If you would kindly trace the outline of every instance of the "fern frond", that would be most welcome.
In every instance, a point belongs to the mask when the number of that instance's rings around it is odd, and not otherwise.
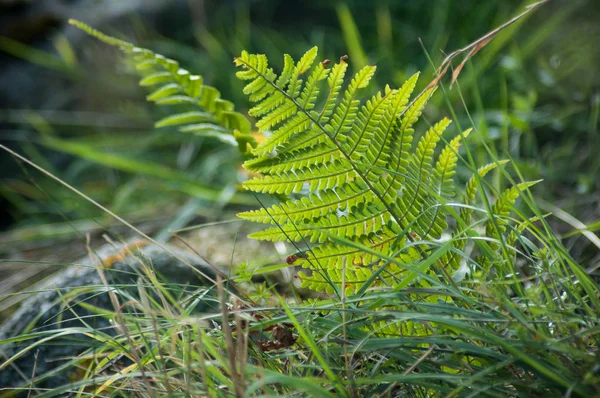
[[[315,218],[327,216],[328,214],[339,211],[343,212],[359,204],[373,201],[373,195],[365,185],[355,181],[356,182],[341,185],[334,190],[330,189],[321,191],[318,195],[314,194],[295,200],[291,200],[280,204],[276,204],[268,209],[262,208],[258,210],[251,211],[237,214],[240,217],[252,221],[268,224],[305,223]]]
[[[442,151],[439,157],[434,170],[434,178],[437,183],[436,192],[440,197],[449,198],[453,197],[455,195],[455,191],[453,177],[454,176],[458,158],[457,154],[461,144],[461,140],[468,137],[472,129],[468,129],[461,134],[455,137]]]
[[[221,99],[219,91],[212,87],[204,85],[201,76],[192,74],[179,66],[178,62],[146,49],[138,47],[129,42],[106,35],[81,22],[71,19],[70,23],[94,37],[107,44],[118,47],[135,63],[135,67],[143,76],[140,82],[141,86],[154,88],[152,92],[147,96],[147,100],[158,105],[186,105],[193,111],[171,115],[155,123],[156,128],[171,126],[186,126],[192,123],[204,123],[203,129],[180,128],[179,131],[189,132],[206,137],[214,137],[225,143],[237,146],[243,153],[247,153],[256,143],[250,134],[250,124],[247,118],[234,110],[233,103]]]
[[[372,269],[365,267],[349,267],[344,270],[338,269],[327,270],[327,275],[313,271],[312,274],[306,274],[301,271],[298,273],[301,279],[301,287],[320,292],[324,292],[330,294],[335,292],[335,285],[341,290],[342,288],[341,284],[344,283],[343,289],[346,295],[353,295],[373,274]]]
[[[453,237],[452,243],[454,250],[446,253],[442,259],[442,263],[454,270],[459,268],[461,259],[457,252],[462,250],[465,245],[465,241],[461,234],[470,226],[473,209],[471,208],[476,198],[478,183],[478,181],[486,176],[491,171],[497,167],[506,164],[509,160],[499,160],[499,161],[482,166],[477,171],[477,177],[475,174],[470,178],[465,187],[465,195],[464,202],[465,206],[460,208],[460,216],[465,226],[459,223],[452,235]]]
[[[344,91],[342,87],[347,67],[344,59],[328,70],[328,62],[315,63],[316,49],[311,49],[296,65],[288,55],[284,59],[284,70],[279,77],[268,67],[266,56],[244,53],[234,61],[241,69],[237,76],[247,81],[246,92],[256,104],[253,110],[260,130],[274,129],[273,133],[254,150],[256,158],[245,162],[244,167],[262,175],[243,184],[244,188],[256,192],[286,194],[297,193],[303,197],[257,211],[242,213],[239,217],[278,226],[252,234],[253,238],[274,241],[306,241],[322,243],[312,249],[331,265],[348,258],[347,248],[338,247],[331,242],[331,236],[366,243],[377,241],[393,230],[396,235],[387,244],[399,241],[398,233],[408,233],[407,226],[417,220],[425,202],[428,189],[439,189],[445,195],[451,182],[456,162],[448,150],[444,151],[434,172],[433,153],[449,120],[443,120],[428,132],[411,155],[413,127],[433,90],[426,91],[408,110],[407,105],[419,75],[414,75],[399,90],[386,87],[361,105],[358,93],[367,86],[376,69],[369,65],[356,73]],[[420,224],[414,224],[425,234],[439,235],[444,226],[442,212],[428,210]],[[320,82],[326,78],[328,90],[319,110],[314,107],[319,103]],[[403,178],[410,161],[412,187]],[[456,152],[459,140],[453,140],[451,146]],[[401,199],[397,193],[402,189],[408,193]],[[301,78],[305,73],[309,76],[305,84]],[[325,275],[321,282],[333,279]]]
[[[466,185],[465,190],[466,193],[465,198],[465,204],[468,205],[472,204],[474,201],[477,193],[478,179],[474,174],[469,180]],[[479,168],[477,171],[479,178],[483,178],[491,171],[497,167],[505,164],[509,162],[508,160],[499,160],[498,162],[490,163]],[[472,212],[472,209],[467,206],[461,209],[461,217],[467,225],[470,221]]]
[[[412,141],[414,132],[413,125],[416,123],[429,99],[436,89],[434,88],[423,93],[408,110],[406,110],[402,118],[401,122],[396,124],[391,143],[390,158],[384,168],[391,171],[392,176],[389,180],[386,190],[392,189],[397,190],[401,189],[405,180],[407,167],[411,156]]]
[[[494,217],[498,230],[494,227],[494,223],[490,219],[486,224],[486,235],[492,237],[500,238],[499,234],[503,234],[506,230],[507,218],[510,214],[516,202],[522,191],[540,182],[541,180],[526,182],[520,183],[512,187],[505,190],[492,207],[491,216]]]
[[[367,144],[367,150],[365,154],[365,159],[366,163],[375,167],[367,170],[367,178],[372,181],[377,181],[382,174],[383,170],[388,166],[388,162],[392,151],[391,147],[394,128],[399,121],[397,119],[405,110],[418,78],[419,72],[410,77],[397,92],[391,106],[388,107],[383,119],[372,136],[371,142]]]
[[[313,169],[306,168],[295,171],[285,172],[270,176],[258,177],[243,183],[244,187],[255,192],[287,194],[300,192],[303,188],[311,192],[327,189],[331,189],[344,183],[352,181],[356,178],[356,174],[351,165],[345,161],[340,160],[325,164],[320,169],[312,168]]]
[[[359,161],[364,153],[372,142],[372,139],[375,134],[380,122],[387,110],[389,104],[396,94],[396,90],[392,90],[386,86],[384,95],[380,92],[374,95],[362,108],[355,123],[353,124],[351,133],[342,145],[342,149],[352,160]]]
[[[260,173],[272,174],[315,166],[321,164],[328,163],[340,158],[341,156],[336,147],[325,141],[310,147],[306,147],[296,151],[290,152],[285,152],[280,155],[275,157],[263,156],[245,162],[244,166],[247,170]]]
[[[388,223],[391,217],[389,213],[383,208],[379,207],[373,203],[365,204],[364,203],[350,209],[349,214],[330,214],[327,216],[312,220],[311,225],[304,225],[297,223],[288,223],[280,227],[275,227],[250,234],[249,237],[260,240],[265,240],[274,242],[287,240],[294,241],[326,242],[330,236],[334,236],[346,238],[380,232],[384,225]]]
[[[234,61],[237,66],[243,66],[246,70],[236,72],[237,77],[244,80],[252,80],[244,87],[244,93],[250,96],[251,102],[263,101],[251,109],[251,116],[262,116],[256,125],[261,133],[279,125],[270,138],[255,148],[254,153],[258,155],[268,153],[295,133],[302,131],[310,125],[306,114],[297,112],[299,106],[306,110],[313,108],[319,92],[317,83],[327,77],[329,71],[321,63],[311,74],[301,94],[302,82],[299,76],[307,72],[314,62],[317,55],[317,48],[313,46],[292,69],[293,60],[288,55],[284,59],[284,71],[279,79],[275,82],[276,75],[268,65],[267,57],[261,54],[256,55],[243,52],[241,56]],[[287,91],[282,89],[287,86]]]
[[[325,125],[324,129],[330,137],[335,138],[348,132],[352,127],[357,114],[360,101],[355,98],[359,89],[367,87],[376,70],[376,66],[364,66],[354,77],[345,92],[344,97],[340,103],[336,108],[333,116],[329,124]]]
[[[329,90],[325,104],[317,120],[318,122],[327,123],[334,109],[337,102],[338,98],[348,66],[347,63],[342,61],[334,66],[329,74],[327,82],[328,84]]]
[[[413,155],[409,164],[408,177],[405,181],[404,189],[399,202],[399,208],[403,213],[402,218],[407,220],[410,223],[416,221],[414,228],[421,236],[426,236],[430,229],[435,237],[439,237],[441,230],[432,225],[434,220],[430,216],[429,212],[423,212],[425,205],[430,202],[429,198],[431,194],[431,176],[433,165],[433,156],[434,150],[442,135],[445,130],[450,123],[450,119],[444,119],[428,130],[419,142],[416,151]]]
[[[430,235],[436,238],[440,237],[443,231],[447,227],[446,218],[447,213],[444,209],[445,203],[449,201],[455,194],[454,181],[455,170],[458,159],[458,151],[460,147],[462,138],[467,138],[472,129],[468,129],[456,137],[447,144],[439,155],[436,165],[433,171],[432,184],[423,199],[424,216],[421,216],[418,220],[424,236]]]

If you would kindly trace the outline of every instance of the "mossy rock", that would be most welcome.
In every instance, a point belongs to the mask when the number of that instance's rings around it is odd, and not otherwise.
[[[162,246],[137,242],[125,245],[107,245],[97,250],[91,255],[57,273],[45,283],[45,288],[22,303],[21,307],[0,328],[0,397],[27,395],[24,391],[29,389],[35,365],[34,388],[53,389],[63,386],[77,379],[77,371],[66,366],[70,360],[92,347],[95,341],[81,333],[87,331],[101,331],[110,337],[117,334],[112,317],[108,314],[114,310],[114,306],[100,275],[99,268],[121,304],[128,298],[136,301],[140,296],[140,287],[149,279],[143,276],[149,272],[165,283],[166,287],[178,287],[171,293],[179,298],[192,296],[197,293],[204,295],[202,300],[195,300],[194,314],[218,312],[218,303],[213,294],[216,274],[213,268],[197,255],[166,245]],[[41,342],[54,331],[72,330],[77,327],[78,332]],[[39,332],[39,336],[21,341],[14,341],[15,337]],[[1,363],[29,347],[29,349],[9,364]],[[152,287],[146,284],[144,290],[152,296]],[[97,309],[107,310],[103,316]]]

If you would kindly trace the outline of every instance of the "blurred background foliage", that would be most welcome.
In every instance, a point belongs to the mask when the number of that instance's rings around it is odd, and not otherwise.
[[[152,126],[165,112],[147,103],[136,75],[115,51],[66,25],[70,17],[174,59],[216,88],[242,112],[248,107],[231,60],[243,50],[266,53],[274,67],[280,68],[284,51],[296,58],[313,45],[320,46],[320,57],[336,59],[346,53],[354,71],[368,63],[377,65],[376,84],[400,84],[414,72],[421,70],[420,89],[433,79],[435,69],[450,52],[465,46],[524,10],[532,1],[505,0],[353,1],[205,0],[149,1],[109,0],[33,1],[0,0],[0,141],[156,237],[166,240],[169,230],[184,227],[199,217],[218,219],[222,208],[255,204],[255,199],[236,192],[235,186],[242,177],[238,150],[218,142]],[[600,2],[593,0],[554,0],[502,32],[467,64],[457,84],[434,97],[425,114],[426,121],[450,115],[462,130],[472,125],[480,132],[469,142],[479,164],[488,163],[490,151],[500,158],[513,158],[526,180],[545,179],[534,188],[543,210],[559,215],[555,228],[566,237],[575,257],[590,265],[600,262],[597,248],[574,230],[570,214],[584,222],[592,231],[600,228],[600,135],[598,128],[600,105]],[[0,156],[1,252],[46,245],[90,231],[115,231],[112,219],[88,202],[4,152]]]

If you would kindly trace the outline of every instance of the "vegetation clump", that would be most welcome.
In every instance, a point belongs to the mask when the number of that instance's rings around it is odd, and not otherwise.
[[[292,244],[288,263],[302,265],[299,285],[321,294],[318,298],[282,297],[256,286],[242,290],[258,270],[241,269],[231,280],[243,287],[228,294],[219,279],[214,287],[220,299],[220,315],[194,313],[202,294],[192,294],[182,302],[141,298],[131,311],[97,311],[119,325],[117,335],[93,336],[102,342],[70,362],[83,369],[82,377],[60,391],[94,391],[96,395],[245,396],[304,394],[308,396],[529,396],[592,395],[600,393],[598,360],[600,289],[559,243],[528,190],[539,181],[524,181],[512,161],[494,158],[490,164],[476,164],[467,141],[478,132],[468,129],[446,138],[450,120],[445,118],[420,130],[417,124],[439,81],[415,95],[418,73],[399,86],[374,92],[369,84],[377,68],[366,65],[349,77],[349,59],[319,61],[316,47],[309,50],[296,62],[286,53],[281,74],[270,68],[266,55],[243,52],[234,61],[253,107],[249,111],[258,132],[252,134],[251,123],[200,78],[179,67],[179,63],[99,32],[75,20],[76,25],[106,43],[120,47],[143,75],[141,85],[155,87],[148,99],[161,105],[189,106],[193,110],[174,113],[158,122],[157,127],[180,126],[181,131],[215,138],[240,148],[249,176],[241,187],[258,195],[271,194],[279,203],[239,214],[240,218],[272,226],[251,236],[257,239]],[[148,287],[159,297],[176,287],[147,274]],[[504,190],[486,179],[492,171],[503,180]],[[129,359],[125,368],[109,365],[117,356]],[[462,168],[463,182],[456,178],[458,168]]]

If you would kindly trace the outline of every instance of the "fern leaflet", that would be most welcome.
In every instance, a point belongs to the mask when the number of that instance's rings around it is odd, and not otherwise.
[[[143,76],[139,85],[155,89],[147,96],[147,100],[159,105],[184,105],[190,108],[189,112],[179,113],[168,116],[156,122],[156,127],[179,126],[179,131],[201,136],[215,138],[225,143],[239,147],[241,153],[250,153],[256,142],[250,133],[250,123],[244,115],[234,111],[234,105],[229,101],[220,98],[219,90],[204,84],[201,76],[192,74],[179,66],[178,62],[146,49],[138,47],[128,42],[104,34],[79,21],[71,20],[70,23],[103,42],[120,48],[135,64],[136,68]]]

